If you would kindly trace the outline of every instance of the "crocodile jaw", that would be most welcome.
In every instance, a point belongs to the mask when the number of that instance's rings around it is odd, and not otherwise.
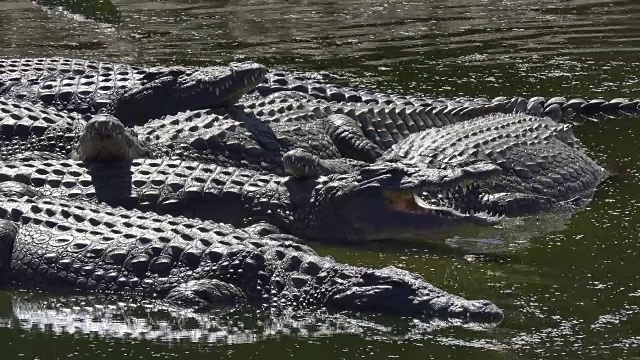
[[[395,211],[417,215],[434,216],[451,219],[466,219],[472,222],[489,225],[497,224],[500,218],[491,214],[482,212],[474,213],[467,213],[453,207],[438,205],[431,203],[427,200],[423,199],[424,193],[417,191],[385,191],[383,194],[388,208]],[[462,185],[464,193],[469,187],[469,185]]]

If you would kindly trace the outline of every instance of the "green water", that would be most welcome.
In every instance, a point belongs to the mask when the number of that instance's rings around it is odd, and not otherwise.
[[[640,120],[628,118],[583,123],[574,130],[592,155],[616,175],[601,186],[592,204],[574,216],[559,214],[509,223],[498,229],[466,231],[453,238],[402,244],[372,244],[362,247],[336,248],[317,246],[319,251],[347,263],[379,267],[393,265],[421,273],[434,284],[465,297],[490,299],[505,310],[505,320],[493,329],[430,326],[417,320],[350,315],[272,319],[248,311],[173,322],[174,315],[151,315],[139,309],[120,316],[63,306],[46,312],[38,305],[41,298],[22,293],[0,292],[0,358],[56,359],[255,358],[354,359],[358,358],[457,359],[597,359],[640,358],[639,214],[640,188],[639,142]],[[201,0],[112,1],[120,12],[120,25],[102,24],[33,6],[29,1],[0,1],[0,45],[3,57],[56,56],[95,58],[150,64],[214,64],[249,58],[273,67],[311,71],[325,70],[345,76],[349,83],[391,92],[457,96],[529,96],[640,97],[640,4],[632,1],[530,1],[390,1],[375,0],[209,1]]]

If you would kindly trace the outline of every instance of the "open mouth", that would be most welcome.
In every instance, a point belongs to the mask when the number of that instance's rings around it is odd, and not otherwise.
[[[470,219],[477,220],[483,223],[494,224],[503,218],[502,215],[482,211],[466,210],[460,205],[467,198],[466,194],[473,191],[476,186],[472,183],[462,183],[446,190],[437,192],[422,189],[418,190],[388,190],[383,192],[387,207],[392,210],[404,213],[420,215],[436,215],[444,218],[461,219]]]

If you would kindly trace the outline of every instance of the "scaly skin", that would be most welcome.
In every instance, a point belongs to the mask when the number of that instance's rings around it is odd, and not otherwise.
[[[0,79],[4,82],[12,82],[19,81],[25,78],[29,80],[37,80],[42,77],[54,75],[60,78],[71,75],[83,75],[89,73],[117,74],[127,78],[133,77],[134,80],[138,80],[150,70],[139,66],[91,60],[56,57],[48,58],[10,58],[0,59]],[[128,83],[120,81],[120,85],[125,85]]]
[[[495,107],[500,112],[511,113],[516,108],[534,115],[544,114],[558,120],[562,118],[569,118],[575,115],[580,115],[588,117],[602,115],[615,115],[621,113],[630,113],[635,114],[640,112],[638,99],[632,100],[617,98],[609,101],[601,99],[585,100],[581,98],[568,98],[560,96],[545,99],[544,97],[536,96],[527,99],[520,97],[509,98],[505,97],[498,97],[493,99],[464,97],[458,98],[448,98],[425,96],[409,96],[397,94],[386,94],[363,89],[345,87],[330,82],[332,77],[326,74],[295,74],[284,72],[273,72],[266,77],[263,83],[257,86],[255,91],[248,95],[247,99],[255,101],[281,93],[294,92],[316,99],[340,103],[345,103],[399,106],[432,107],[456,107],[465,106],[469,107],[488,106]],[[549,108],[556,104],[559,108]]]
[[[490,112],[512,112],[516,109],[534,114],[545,114],[553,118],[570,117],[575,114],[587,116],[595,116],[599,114],[615,115],[620,112],[627,113],[637,113],[640,100],[613,99],[609,101],[598,99],[587,101],[577,98],[568,100],[564,97],[556,97],[547,99],[538,96],[527,99],[520,97],[511,98],[499,97],[492,100],[466,97],[451,99],[437,97],[409,96],[394,94],[385,94],[359,89],[354,89],[330,83],[335,78],[329,75],[320,73],[295,74],[275,71],[265,77],[263,84],[258,84],[255,94],[247,95],[246,99],[259,100],[272,94],[291,92],[315,99],[364,105],[379,105],[448,108],[468,107],[473,108],[490,108]],[[0,81],[6,84],[26,79],[36,80],[45,75],[52,75],[56,78],[72,75],[81,76],[91,72],[99,72],[107,74],[119,74],[118,79],[100,79],[101,85],[109,87],[127,87],[131,85],[129,79],[138,79],[147,73],[157,70],[161,73],[168,68],[148,68],[88,60],[61,58],[28,58],[24,59],[0,59]],[[553,105],[558,105],[558,108],[550,109]]]
[[[331,115],[326,118],[317,119],[314,114],[307,111],[292,111],[282,114],[256,116],[254,112],[241,108],[227,108],[224,115],[218,115],[219,111],[214,109],[190,111],[157,119],[135,129],[141,141],[149,146],[155,158],[174,158],[197,161],[205,163],[262,170],[277,174],[283,174],[283,155],[290,150],[302,149],[322,159],[337,159],[345,157],[372,162],[383,153],[365,138],[355,121],[343,115]]]
[[[80,115],[12,100],[0,99],[0,160],[6,161],[57,157],[86,161],[105,161],[132,160],[136,158],[173,158],[222,165],[243,167],[283,174],[283,154],[293,149],[305,149],[324,160],[342,158],[341,151],[351,157],[368,159],[371,163],[379,154],[375,145],[368,143],[362,134],[352,136],[358,129],[354,121],[344,115],[332,115],[325,119],[316,119],[313,114],[304,111],[271,117],[265,116],[258,118],[251,111],[229,108],[224,116],[218,115],[219,109],[189,111],[153,120],[143,126],[128,129],[115,117],[108,115]],[[360,137],[360,141],[352,145],[349,137]]]
[[[100,111],[106,111],[116,116],[126,125],[142,124],[148,119],[191,109],[233,105],[246,92],[254,88],[262,79],[267,71],[265,67],[254,62],[234,63],[224,66],[200,68],[174,67],[161,67],[143,68],[135,66],[66,59],[46,59],[42,61],[31,61],[7,59],[2,62],[0,73],[0,95],[10,98],[53,106],[60,110],[94,114]]]
[[[557,100],[543,109],[539,102],[533,101],[528,105],[524,99],[482,104],[435,106],[376,105],[360,103],[331,103],[321,100],[302,98],[290,92],[279,92],[277,97],[259,101],[243,101],[231,108],[205,110],[188,112],[155,120],[136,130],[145,142],[165,145],[158,148],[156,157],[171,157],[224,165],[246,167],[281,174],[283,165],[282,160],[284,153],[297,149],[304,150],[324,162],[326,166],[331,167],[332,160],[343,158],[372,163],[385,152],[411,135],[432,128],[438,128],[462,122],[492,113],[527,112],[539,117],[550,115],[558,121],[564,112]],[[633,103],[626,103],[627,109],[633,108]]]
[[[37,105],[17,101],[7,100],[0,98],[0,161],[16,161],[63,159],[68,158],[85,161],[119,161],[152,156],[147,146],[139,140],[136,133],[130,129],[126,129],[122,123],[114,117],[109,115],[82,116]]]
[[[385,164],[365,166],[352,173],[311,179],[296,179],[242,169],[222,167],[185,161],[146,159],[125,163],[84,163],[65,160],[20,163],[12,162],[0,164],[0,181],[15,180],[35,186],[48,196],[106,202],[111,205],[212,220],[242,226],[259,222],[267,222],[292,235],[311,240],[330,242],[409,238],[429,236],[435,231],[453,228],[466,224],[494,224],[496,220],[483,214],[462,214],[454,208],[423,208],[416,203],[416,196],[426,191],[447,193],[480,180],[497,176],[500,172],[497,166],[480,164],[445,171],[405,166],[401,164]]]
[[[77,136],[84,128],[87,122],[79,115],[27,103],[0,98],[0,160],[4,161],[53,158],[66,158],[71,152],[77,140]]]
[[[191,111],[154,120],[136,129],[142,140],[150,145],[158,144],[155,157],[170,157],[223,165],[265,170],[282,175],[284,154],[293,150],[303,150],[316,158],[319,168],[335,169],[336,159],[357,160],[372,163],[385,151],[412,134],[429,128],[445,126],[465,121],[473,117],[498,110],[490,106],[462,107],[429,107],[383,106],[363,104],[331,103],[294,97],[252,102],[242,102],[232,108]],[[324,173],[325,169],[318,171],[316,175]],[[299,172],[290,170],[293,175]]]
[[[524,215],[546,210],[561,203],[574,202],[583,203],[591,198],[598,184],[609,174],[585,154],[572,131],[571,125],[554,123],[551,119],[520,115],[494,115],[438,129],[429,129],[405,139],[382,157],[379,161],[394,161],[438,168],[454,168],[458,166],[467,166],[477,161],[494,163],[502,168],[502,176],[485,183],[481,182],[474,184],[473,190],[464,194],[459,193],[450,198],[431,198],[426,201],[440,202],[445,206],[456,205],[466,211],[484,211],[512,216]]]
[[[230,114],[220,115],[214,110],[204,110],[190,111],[157,119],[135,129],[141,141],[148,144],[157,159],[165,157],[192,160],[205,163],[240,167],[266,171],[277,174],[283,174],[282,155],[289,150],[299,147],[305,148],[322,158],[337,158],[341,156],[336,147],[328,136],[324,134],[320,124],[314,119],[309,119],[309,114],[291,114],[283,115],[282,122],[272,123],[267,119],[262,119],[241,110],[229,109]]]
[[[95,115],[92,119],[87,122],[75,145],[69,158],[86,162],[99,161],[130,161],[134,159],[153,157],[147,145],[140,141],[135,131],[127,128],[115,117],[108,115]]]
[[[0,200],[0,245],[3,255],[0,259],[0,269],[10,283],[22,287],[29,286],[58,291],[70,290],[120,294],[144,298],[158,298],[182,306],[206,309],[222,304],[255,303],[284,308],[302,309],[325,308],[339,310],[369,311],[429,317],[456,318],[466,321],[499,322],[503,312],[487,300],[470,301],[448,293],[431,285],[422,277],[397,268],[371,269],[345,265],[280,243],[257,238],[248,232],[223,225],[74,202],[40,197],[24,184],[10,183],[3,188]]]
[[[311,153],[301,149],[295,149],[283,154],[282,158],[285,173],[293,177],[302,179],[307,178],[313,178],[335,174],[347,174],[356,172],[363,168],[371,165],[365,162],[346,158],[334,159],[321,159],[317,156]]]
[[[235,166],[267,171],[278,174],[283,174],[283,155],[288,151],[300,149],[316,156],[321,160],[350,159],[373,163],[383,152],[412,133],[431,127],[449,124],[448,116],[454,122],[453,116],[463,116],[465,112],[444,112],[421,108],[417,111],[387,107],[374,107],[367,105],[340,106],[319,101],[297,101],[280,99],[253,103],[243,103],[231,108],[188,111],[154,120],[133,130],[140,135],[138,144],[146,150],[131,153],[146,157],[183,159],[228,166]],[[21,151],[49,151],[62,157],[68,157],[77,139],[84,120],[74,114],[62,112],[53,116],[54,110],[35,105],[21,105],[17,101],[3,100],[8,104],[0,115],[3,127],[24,127],[34,122],[38,124],[32,137],[22,135],[17,144],[2,147],[12,150],[2,158],[7,159],[16,158]],[[73,127],[57,125],[50,132],[60,135],[53,137],[48,133],[46,139],[39,135],[63,117],[74,123]],[[20,106],[28,106],[35,111],[25,115],[21,113]],[[27,117],[16,122],[16,116]],[[75,154],[74,159],[84,159]],[[11,134],[17,131],[8,129]],[[88,149],[92,144],[85,144]]]
[[[58,157],[86,161],[104,161],[131,160],[137,158],[170,158],[196,161],[220,165],[244,167],[283,175],[283,154],[293,149],[305,149],[324,160],[342,158],[341,151],[352,157],[373,160],[379,156],[376,146],[368,143],[360,132],[361,141],[352,145],[349,136],[358,129],[354,121],[343,115],[333,115],[325,119],[316,119],[312,113],[302,112],[273,116],[256,117],[251,111],[229,108],[224,116],[216,114],[222,109],[189,111],[153,120],[146,124],[132,129],[127,128],[116,118],[110,115],[80,115],[22,102],[0,99],[0,159],[5,161],[26,159],[26,153],[39,154],[40,158]]]
[[[440,127],[466,120],[485,114],[499,111],[498,107],[489,105],[446,107],[420,107],[395,104],[389,105],[383,105],[360,103],[330,103],[322,100],[281,97],[285,93],[279,93],[277,97],[270,97],[264,100],[240,102],[236,107],[251,113],[260,118],[268,117],[277,122],[277,118],[287,114],[304,112],[313,114],[318,119],[328,118],[333,115],[338,116],[346,116],[354,120],[358,133],[347,135],[346,139],[352,144],[356,144],[365,139],[382,152],[387,150],[410,134],[434,127]]]

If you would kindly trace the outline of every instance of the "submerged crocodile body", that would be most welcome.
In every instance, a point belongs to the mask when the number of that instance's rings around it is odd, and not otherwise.
[[[5,183],[0,194],[0,246],[3,250],[0,265],[4,279],[20,287],[28,286],[45,289],[91,291],[160,299],[177,305],[205,309],[242,303],[264,304],[274,307],[300,309],[324,308],[339,310],[369,311],[429,317],[456,318],[464,321],[499,322],[503,313],[491,302],[483,300],[470,301],[450,294],[431,285],[422,277],[397,268],[371,269],[346,265],[315,255],[312,250],[300,245],[270,241],[244,230],[225,225],[95,205],[44,198],[23,184]]]
[[[123,64],[63,58],[49,58],[45,59],[8,59],[0,60],[0,95],[9,98],[52,106],[60,110],[94,114],[100,111],[110,112],[127,125],[142,124],[149,119],[186,110],[231,105],[262,80],[268,70],[263,66],[252,62],[232,63],[227,66],[196,68],[174,66],[170,67],[152,67],[148,68]]]
[[[112,2],[108,0],[33,0],[34,4],[44,9],[45,11],[54,13],[59,12],[69,17],[76,19],[86,19],[108,24],[117,25],[123,22],[122,16],[120,12]]]

